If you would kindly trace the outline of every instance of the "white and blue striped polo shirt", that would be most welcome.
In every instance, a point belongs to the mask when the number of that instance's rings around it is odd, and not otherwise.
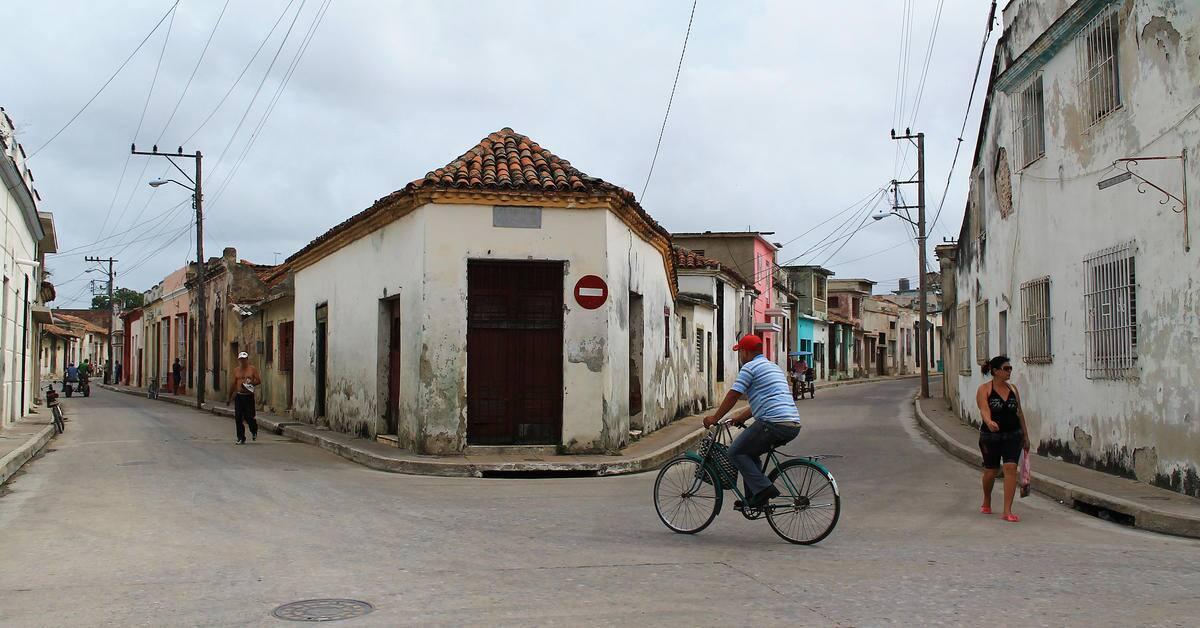
[[[779,367],[760,354],[742,366],[731,388],[747,398],[751,408],[752,415],[755,419],[770,422],[799,422],[800,416],[785,374]]]

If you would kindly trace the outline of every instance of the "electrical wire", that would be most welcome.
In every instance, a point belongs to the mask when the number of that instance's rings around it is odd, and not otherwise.
[[[221,108],[253,64],[289,10],[296,0],[289,0],[266,35],[260,43],[254,53],[243,68],[235,80],[226,91],[215,107],[207,114],[201,124],[188,135],[183,144],[189,143],[208,123]]]
[[[103,238],[81,245],[53,253],[52,255],[59,256],[65,256],[85,249],[102,251],[108,248],[114,248],[121,245],[119,243],[105,247],[93,248],[97,245],[111,239],[130,234],[132,232],[152,224],[164,218],[174,210],[188,202],[188,200],[184,200],[178,204],[151,218],[141,224],[135,226],[125,231],[115,233]]]
[[[692,6],[688,24],[672,87],[654,153],[642,192],[638,200],[643,202],[658,157],[673,100],[680,75],[688,41],[694,18],[695,11],[698,0],[694,0]]]
[[[230,3],[231,0],[226,0],[213,26],[188,79],[184,86],[174,107],[155,142],[156,145],[162,140],[175,117],[198,71]]]
[[[176,0],[146,36],[105,82],[73,116],[56,132],[40,146],[31,153],[27,159],[31,159],[43,150],[78,119],[81,114],[90,106],[134,57],[168,17],[172,16],[181,0]]]

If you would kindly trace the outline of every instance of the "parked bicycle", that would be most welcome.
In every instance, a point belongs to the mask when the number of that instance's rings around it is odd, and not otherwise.
[[[711,427],[697,451],[689,451],[667,462],[658,474],[654,489],[655,508],[661,521],[674,532],[693,535],[706,528],[721,511],[725,491],[733,491],[739,503],[734,506],[748,519],[753,520],[765,517],[777,535],[793,544],[815,544],[828,536],[837,524],[840,513],[840,495],[835,477],[819,462],[840,455],[792,456],[771,449],[764,458],[763,470],[781,494],[761,507],[742,506],[748,500],[737,485],[738,472],[727,451],[732,440],[728,418]]]
[[[65,432],[64,415],[58,393],[54,390],[52,382],[46,390],[46,396],[47,406],[51,409],[53,425],[57,433],[61,434]]]

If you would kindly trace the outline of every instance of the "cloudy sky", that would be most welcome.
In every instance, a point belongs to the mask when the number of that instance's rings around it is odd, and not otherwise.
[[[902,159],[887,131],[909,125],[926,132],[930,219],[942,194],[965,110],[990,3],[985,0],[944,0],[934,33],[939,0],[868,0],[837,2],[699,2],[654,175],[642,195],[692,7],[691,1],[551,1],[463,2],[348,0],[184,0],[74,122],[53,139],[169,11],[175,0],[78,1],[45,0],[6,7],[6,48],[20,51],[19,62],[8,63],[1,103],[16,123],[46,209],[55,212],[61,254],[50,259],[61,307],[89,302],[86,254],[118,257],[118,286],[144,290],[194,256],[189,192],[173,185],[152,189],[145,182],[173,172],[163,159],[128,156],[130,143],[204,151],[206,200],[205,245],[209,256],[234,245],[242,258],[269,263],[287,256],[328,228],[468,149],[489,133],[509,125],[588,173],[631,189],[653,216],[671,230],[774,230],[773,240],[787,243],[779,261],[825,264],[842,277],[867,276],[889,291],[900,277],[917,276],[916,249],[902,221],[886,219],[845,238],[870,212],[874,195],[892,179],[910,177],[916,151]],[[943,214],[929,236],[932,244],[958,233],[982,95],[977,95]]]

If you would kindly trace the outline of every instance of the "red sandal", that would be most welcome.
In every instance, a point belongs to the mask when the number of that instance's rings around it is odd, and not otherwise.
[[[1002,519],[1007,522],[1011,522],[1015,523],[1021,521],[1018,515],[1009,513],[1011,514],[1002,515]]]
[[[988,515],[992,514],[992,511],[990,507],[986,506],[981,506],[980,511],[983,514]]]

